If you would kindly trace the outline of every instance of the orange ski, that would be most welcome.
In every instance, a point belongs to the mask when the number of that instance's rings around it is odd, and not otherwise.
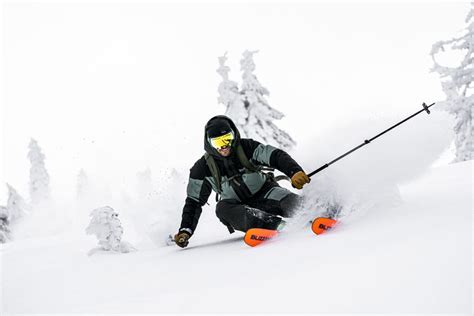
[[[277,236],[279,231],[275,230],[271,230],[259,228],[252,228],[247,231],[244,238],[244,242],[248,245],[252,247],[254,247],[262,243],[263,242],[273,238]]]
[[[336,220],[328,218],[323,217],[319,217],[315,219],[314,220],[312,224],[312,231],[317,235],[323,234],[325,232],[333,227],[337,222]]]

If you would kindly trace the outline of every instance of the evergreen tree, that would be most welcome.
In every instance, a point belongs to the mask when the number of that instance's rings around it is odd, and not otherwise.
[[[14,223],[26,215],[29,209],[29,207],[24,200],[12,186],[7,184],[8,193],[7,206],[0,206],[0,243],[4,243],[11,239],[11,235],[10,224]]]
[[[455,151],[456,156],[455,161],[462,161],[471,160],[473,156],[472,110],[474,103],[473,87],[474,69],[474,2],[472,2],[470,11],[466,19],[467,27],[462,35],[447,41],[441,41],[434,44],[432,48],[431,54],[434,64],[432,71],[438,72],[442,80],[441,84],[446,96],[446,100],[438,104],[455,117]],[[465,55],[456,67],[449,67],[439,64],[436,57],[440,52],[445,52],[447,47],[450,52],[460,51]]]
[[[86,229],[86,233],[94,235],[99,239],[100,250],[120,252],[129,252],[136,249],[127,242],[122,241],[123,228],[118,217],[119,214],[112,207],[106,206],[95,209],[90,213],[91,219],[90,224]]]
[[[252,56],[258,51],[250,51],[246,50],[240,62],[242,74],[242,82],[241,93],[243,96],[244,107],[248,113],[245,124],[242,127],[242,134],[246,137],[252,138],[263,143],[268,144],[287,150],[291,149],[295,145],[295,141],[287,133],[276,126],[272,121],[282,119],[284,115],[280,112],[272,108],[267,102],[266,97],[269,96],[269,91],[263,87],[257,78],[253,73],[256,67]]]
[[[218,98],[218,102],[226,107],[225,115],[231,118],[239,129],[239,130],[243,131],[248,119],[249,114],[245,106],[242,94],[239,92],[238,83],[229,79],[229,73],[231,68],[226,65],[227,57],[227,53],[222,56],[218,58],[219,62],[219,67],[216,71],[220,74],[222,78],[222,82],[218,86],[219,97]],[[243,134],[244,138],[246,136]]]
[[[25,201],[15,189],[11,185],[7,184],[8,192],[8,198],[6,207],[9,215],[8,219],[10,222],[14,222],[23,217],[28,213],[29,207]]]
[[[48,173],[45,166],[45,157],[40,148],[36,140],[31,139],[29,146],[29,150],[28,157],[30,161],[31,165],[30,170],[30,180],[29,184],[30,188],[30,197],[33,204],[37,204],[50,198],[49,177]]]
[[[8,209],[4,206],[0,206],[0,243],[6,243],[10,238],[9,220],[9,216]]]

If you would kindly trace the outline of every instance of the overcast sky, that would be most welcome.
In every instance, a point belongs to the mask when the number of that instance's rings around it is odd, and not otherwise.
[[[257,78],[270,90],[269,104],[287,115],[278,125],[300,142],[324,130],[337,127],[343,121],[390,116],[401,118],[417,110],[421,102],[433,102],[444,98],[437,75],[429,72],[432,63],[429,54],[433,42],[454,37],[465,27],[464,19],[469,9],[469,2],[408,2],[393,4],[327,2],[285,3],[196,3],[192,4],[159,2],[129,3],[108,1],[98,4],[8,2],[3,4],[2,109],[2,155],[3,174],[0,178],[0,204],[6,201],[5,182],[9,182],[26,197],[29,167],[26,156],[29,138],[35,138],[43,150],[53,186],[72,193],[79,168],[84,168],[89,176],[105,183],[127,184],[137,172],[150,166],[154,170],[173,167],[186,172],[202,152],[203,126],[210,117],[225,112],[224,106],[217,104],[217,87],[220,82],[217,57],[227,52],[232,79],[240,82],[239,60],[244,49],[260,51],[255,57]]]

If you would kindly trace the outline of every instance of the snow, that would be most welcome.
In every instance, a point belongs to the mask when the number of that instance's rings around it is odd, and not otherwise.
[[[230,234],[214,215],[214,195],[204,209],[198,228],[187,249],[164,245],[166,236],[177,231],[186,192],[187,171],[202,154],[202,128],[207,119],[226,110],[216,102],[216,57],[226,51],[236,78],[238,53],[258,48],[257,76],[272,93],[271,102],[286,116],[277,123],[298,142],[291,154],[309,173],[419,109],[422,103],[444,98],[437,75],[427,73],[433,62],[429,57],[429,47],[462,27],[468,3],[384,4],[367,3],[311,4],[281,3],[217,5],[201,3],[184,8],[182,4],[120,4],[113,1],[109,5],[13,4],[5,5],[5,84],[4,147],[1,142],[4,178],[22,193],[28,191],[27,143],[31,136],[37,138],[43,150],[34,153],[34,175],[52,201],[33,208],[20,222],[10,226],[12,240],[0,246],[0,314],[203,312],[236,313],[472,313],[472,227],[472,161],[447,165],[457,153],[452,142],[454,119],[434,105],[431,115],[422,114],[313,177],[302,193],[308,198],[305,210],[288,225],[286,233],[258,248],[250,248],[242,242],[243,233]],[[138,250],[130,253],[95,250],[98,238],[86,234],[90,211],[110,204],[119,215],[124,240],[130,241]],[[321,237],[311,234],[307,220],[322,210],[314,197],[325,201],[342,203],[343,218],[337,228]],[[229,69],[222,64],[219,73],[225,80],[219,90],[222,99],[239,106],[238,84],[228,77]],[[0,202],[9,195],[0,193]]]
[[[242,233],[229,234],[208,213],[200,224],[202,233],[195,235],[189,248],[163,247],[143,243],[137,252],[126,254],[102,252],[89,257],[87,253],[96,242],[79,231],[56,236],[15,241],[2,246],[2,270],[3,312],[7,314],[22,313],[59,313],[220,312],[256,313],[273,312],[380,313],[385,312],[408,313],[471,313],[472,293],[472,162],[463,162],[432,169],[400,188],[403,203],[395,207],[373,209],[362,214],[355,212],[345,217],[337,228],[325,235],[315,237],[309,229],[294,230],[260,247],[251,248],[242,243]]]

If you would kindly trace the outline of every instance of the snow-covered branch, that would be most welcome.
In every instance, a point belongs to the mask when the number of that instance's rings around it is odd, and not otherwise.
[[[470,11],[466,19],[467,26],[463,35],[452,39],[435,43],[432,47],[431,54],[434,65],[431,71],[436,72],[440,75],[442,88],[446,95],[446,100],[440,102],[440,106],[455,117],[455,137],[454,141],[456,150],[456,156],[455,161],[472,160],[473,150],[472,117],[472,109],[474,106],[474,98],[472,84],[474,77],[474,2],[472,2]],[[455,67],[451,67],[443,65],[438,62],[437,56],[442,53],[454,52],[459,51],[465,55]]]

